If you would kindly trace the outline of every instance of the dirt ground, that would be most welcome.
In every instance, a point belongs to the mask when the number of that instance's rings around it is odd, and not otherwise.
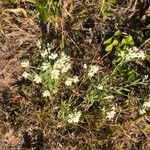
[[[20,94],[18,92],[18,84],[21,78],[22,72],[22,70],[20,64],[21,60],[27,57],[29,57],[31,48],[33,46],[33,42],[40,36],[40,31],[36,20],[33,16],[33,12],[28,10],[28,8],[12,8],[2,5],[3,4],[1,1],[0,5],[1,11],[0,9],[1,14],[0,25],[0,118],[8,119],[7,117],[8,113],[4,106],[8,104],[10,100],[11,101],[20,100],[21,98]],[[2,136],[0,132],[1,139],[0,144],[2,147],[0,149],[9,149],[7,146],[11,145],[12,146],[18,145],[19,140],[20,142],[20,137],[15,137],[12,130],[9,124],[4,124],[7,132]],[[1,122],[3,119],[0,121],[0,125],[1,127],[3,123]],[[26,7],[23,4],[22,7]]]

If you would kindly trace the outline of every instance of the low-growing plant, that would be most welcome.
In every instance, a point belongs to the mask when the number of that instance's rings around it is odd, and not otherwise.
[[[58,116],[59,118],[66,119],[66,117],[70,114],[71,108],[71,104],[66,102],[67,101],[62,101],[59,112],[58,111]]]
[[[100,0],[101,5],[100,9],[100,13],[103,17],[107,17],[113,14],[114,10],[110,7],[118,1],[116,0]]]
[[[39,19],[42,21],[49,21],[53,22],[54,21],[60,16],[61,12],[61,8],[59,0],[38,0],[36,4],[36,8],[39,16]]]
[[[29,79],[38,84],[42,84],[42,87],[46,89],[44,90],[48,90],[51,92],[55,92],[60,84],[64,79],[65,75],[71,67],[70,58],[69,56],[62,52],[61,54],[53,53],[51,52],[51,48],[49,44],[48,43],[48,48],[43,50],[40,50],[41,59],[39,62],[38,67],[36,64],[36,67],[31,65],[30,65],[29,61],[24,61],[21,63],[22,67],[26,68],[26,72],[24,72],[23,77],[27,79]],[[77,82],[75,81],[73,80],[73,82]],[[38,47],[41,48],[41,46]],[[34,62],[33,63],[34,65]]]
[[[122,94],[120,95],[125,95],[125,93],[128,93],[138,86],[144,86],[146,89],[149,85],[149,81],[148,77],[147,80],[143,80],[143,73],[141,77],[141,72],[138,68],[137,65],[141,65],[144,60],[148,58],[147,54],[135,46],[135,43],[131,35],[122,36],[122,34],[120,30],[117,30],[114,35],[103,42],[104,48],[105,46],[105,51],[109,53],[113,53],[114,58],[113,58],[112,62],[114,65],[114,69],[111,74],[107,76],[107,82],[112,83],[114,83],[115,89],[114,87],[112,91],[115,93]],[[115,84],[116,81],[117,87]]]
[[[47,44],[46,48],[43,48],[41,43],[42,42],[38,41],[37,45],[40,57],[38,57],[38,63],[31,62],[32,64],[27,60],[22,62],[21,66],[25,68],[25,71],[22,76],[26,79],[31,80],[33,87],[39,85],[39,87],[42,92],[43,98],[55,99],[55,95],[58,91],[61,92],[62,87],[67,90],[73,91],[74,85],[80,89],[80,85],[86,85],[86,90],[83,95],[84,103],[88,105],[92,105],[97,102],[102,113],[101,115],[107,119],[112,119],[116,114],[117,100],[125,96],[128,100],[128,95],[134,96],[134,89],[139,86],[145,88],[149,87],[149,78],[144,79],[140,72],[135,66],[137,63],[141,63],[147,58],[147,54],[137,48],[131,35],[127,35],[123,36],[120,30],[117,30],[113,36],[103,42],[104,47],[106,52],[110,53],[114,53],[112,61],[114,68],[105,76],[98,76],[100,68],[97,64],[84,64],[82,67],[84,74],[81,82],[79,76],[71,73],[72,67],[72,62],[70,56],[66,55],[62,50],[61,53],[53,52],[54,47],[53,44]],[[67,94],[67,100],[61,99],[60,109],[58,112],[58,117],[63,119],[70,123],[78,123],[80,120],[82,112],[75,106],[73,101],[74,97],[72,92]],[[63,96],[63,89],[62,93],[58,94]],[[129,93],[132,91],[132,95]],[[79,81],[81,83],[78,85]]]

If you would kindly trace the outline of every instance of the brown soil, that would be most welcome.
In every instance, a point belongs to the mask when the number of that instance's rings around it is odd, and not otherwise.
[[[33,16],[33,12],[28,10],[29,9],[21,8],[7,8],[7,6],[3,7],[0,6],[2,8],[6,8],[2,10],[1,9],[0,32],[0,109],[0,117],[6,118],[3,116],[7,116],[7,112],[3,111],[4,107],[2,107],[6,104],[7,105],[6,98],[10,99],[8,101],[14,100],[15,99],[20,96],[18,93],[18,85],[17,87],[18,82],[21,78],[22,70],[20,64],[21,59],[22,59],[26,57],[26,53],[27,51],[29,55],[30,48],[33,47],[33,43],[40,35],[40,31],[36,20]],[[13,135],[13,131],[10,130],[9,125],[10,124],[5,124],[6,129],[7,133],[3,134],[2,141],[0,141],[1,145],[7,149],[10,149],[6,146],[11,145],[18,145],[18,142],[19,138],[17,138]],[[0,122],[0,126],[2,125]]]
[[[14,89],[15,82],[16,83],[19,79],[21,74],[20,59],[22,59],[27,51],[31,50],[30,49],[33,45],[33,41],[37,39],[39,35],[39,29],[35,21],[32,20],[35,19],[30,17],[32,12],[29,12],[22,8],[18,8],[14,9],[6,9],[2,10],[1,21],[1,26],[0,31],[1,36],[0,41],[0,78],[0,84],[1,86],[0,91],[2,91],[4,87],[9,87],[10,89]]]

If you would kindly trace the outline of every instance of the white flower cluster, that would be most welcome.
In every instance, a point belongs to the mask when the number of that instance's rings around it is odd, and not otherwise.
[[[55,62],[52,68],[51,73],[51,78],[54,79],[59,79],[60,73],[65,73],[71,68],[70,57],[68,56],[64,53],[63,52],[60,56],[60,58],[55,61]],[[58,54],[56,53],[52,53],[48,56],[48,52],[46,50],[45,52],[40,54],[44,57],[47,55],[49,59],[50,60],[55,60],[57,58],[58,58]],[[46,63],[44,62],[41,67],[43,71],[48,70],[46,69],[50,68],[50,63]]]
[[[85,69],[87,69],[87,64],[84,64],[83,67]]]
[[[71,67],[70,61],[70,57],[68,56],[64,53],[63,52],[60,56],[60,57],[54,64],[53,69],[56,70],[60,70],[61,73],[66,73]]]
[[[116,113],[115,111],[116,109],[114,105],[111,110],[112,111],[107,112],[106,114],[106,118],[110,119],[109,120],[113,119]]]
[[[25,68],[29,68],[30,63],[29,62],[28,60],[23,60],[21,63],[21,67]],[[28,79],[30,75],[28,72],[24,71],[22,75],[22,76],[24,79]]]
[[[104,86],[101,84],[100,83],[97,87],[97,89],[102,91],[103,89],[104,91]]]
[[[82,114],[81,111],[76,111],[68,115],[68,123],[78,123],[80,119]]]
[[[53,68],[50,63],[51,62],[43,62],[41,68],[44,71],[48,69],[49,67],[51,70],[51,78],[54,79],[59,79],[60,74],[62,73],[66,73],[71,68],[70,57],[68,56],[63,52],[62,54],[61,52],[60,58],[56,60],[53,66]],[[44,57],[48,56],[49,60],[55,60],[58,56],[58,54],[56,53],[51,53],[50,55],[50,49],[49,51],[47,50],[43,50],[45,51],[41,52],[41,56]],[[68,81],[66,81],[66,85],[67,83],[71,85],[72,83],[76,83],[78,80],[78,78],[76,77],[71,78],[73,79],[69,78],[68,77]],[[42,80],[40,76],[36,74],[33,79],[34,82],[38,84],[42,82]],[[27,60],[25,60],[21,62],[21,66],[24,68],[28,68],[29,66],[29,61]],[[23,78],[27,79],[30,75],[29,73],[25,71],[22,75]],[[40,42],[37,43],[38,47],[40,47]]]
[[[146,109],[145,111],[146,108],[150,108],[150,98],[149,100],[144,102],[143,107],[139,110],[139,114],[143,115],[144,114],[146,113]]]
[[[36,74],[34,77],[34,80],[33,81],[38,84],[42,82],[42,81],[41,77]]]
[[[60,72],[61,73],[66,73],[71,67],[70,61],[70,57],[63,53],[62,53],[59,59],[57,60],[56,61],[53,66],[51,73],[51,78],[54,79],[59,79]],[[53,59],[53,60],[57,58],[58,56],[58,54],[56,53],[51,53],[51,56],[50,54],[49,59]]]
[[[133,48],[128,49],[128,53],[125,55],[125,59],[126,61],[137,60],[139,59],[144,60],[146,57],[145,53],[141,50],[137,50],[139,49],[137,47],[133,47]]]
[[[47,90],[46,90],[42,93],[43,97],[50,97],[50,92]]]
[[[146,113],[146,110],[144,108],[140,108],[142,109],[139,109],[139,114],[142,115]]]
[[[28,79],[28,78],[30,75],[28,72],[24,71],[22,75],[23,78]]]
[[[48,51],[46,50],[45,50],[41,52],[41,56],[44,58],[48,55]]]
[[[90,67],[90,71],[89,69],[88,75],[89,77],[93,77],[98,71],[99,70],[99,66],[95,65],[91,66]]]
[[[58,56],[58,54],[56,53],[51,53],[51,56],[50,54],[49,59],[52,59],[53,60],[57,58]]]
[[[72,77],[74,78],[67,78],[67,81],[66,79],[65,83],[67,86],[71,86],[73,83],[77,83],[79,80],[77,76]]]
[[[30,67],[29,66],[29,61],[27,60],[23,60],[21,63],[21,67],[26,68]]]
[[[51,72],[51,78],[54,79],[59,79],[60,72],[61,71],[57,69],[53,69]]]
[[[36,44],[36,45],[40,50],[42,45],[42,44],[41,40],[38,40]]]
[[[44,71],[48,69],[50,67],[50,63],[46,63],[44,62],[41,67],[42,70]]]
[[[55,47],[53,45],[48,43],[47,45],[47,49],[42,50],[41,53],[42,58],[44,58],[48,56],[50,60],[52,57],[52,59],[58,56],[55,56],[58,54],[52,53],[51,54],[51,49]],[[42,42],[40,42],[40,39],[37,43],[37,47],[40,49],[43,47],[41,46],[42,44]],[[50,57],[49,55],[50,53]]]
[[[143,106],[146,108],[150,108],[150,100],[145,102],[144,102]]]

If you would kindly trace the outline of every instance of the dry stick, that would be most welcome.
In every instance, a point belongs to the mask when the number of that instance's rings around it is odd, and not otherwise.
[[[142,48],[146,43],[150,42],[150,38],[146,40],[138,49]]]
[[[68,11],[67,12],[67,8],[66,8],[68,3],[67,3],[63,5],[61,1],[60,2],[62,6],[62,17],[61,21],[62,35],[62,50],[65,46],[65,37],[64,24],[65,20],[64,22],[65,16],[65,12],[71,17],[72,17]]]
[[[134,122],[134,124],[145,136],[146,137],[147,137],[149,141],[150,139],[150,138],[147,134],[143,129],[139,129],[141,128],[136,124]],[[140,121],[140,120],[139,119],[139,121]],[[145,123],[146,125],[146,122]]]
[[[61,26],[62,28],[62,40],[61,38],[62,42],[61,46],[62,50],[65,46],[64,39],[65,41],[64,32],[64,19],[62,14]]]
[[[80,49],[73,39],[66,33],[65,34],[74,44],[78,49],[79,51]]]
[[[122,126],[121,127],[121,128],[125,135],[131,140],[136,143],[137,143],[137,141],[131,137],[131,136],[127,134],[125,130],[124,130]]]

